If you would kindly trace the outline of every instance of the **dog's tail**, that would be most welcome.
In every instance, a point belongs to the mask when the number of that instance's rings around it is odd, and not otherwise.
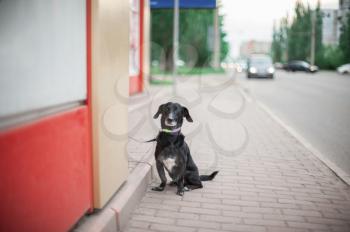
[[[218,171],[214,171],[212,174],[208,175],[200,175],[200,180],[203,181],[208,181],[213,180],[218,173]]]

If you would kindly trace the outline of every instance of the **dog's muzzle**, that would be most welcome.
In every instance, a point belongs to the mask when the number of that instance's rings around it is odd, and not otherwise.
[[[177,124],[176,120],[174,120],[169,118],[165,120],[165,125],[167,126],[171,126],[172,127],[177,125]]]

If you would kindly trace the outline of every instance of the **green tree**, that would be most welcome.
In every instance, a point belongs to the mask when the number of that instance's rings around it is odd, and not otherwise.
[[[294,10],[294,17],[289,25],[288,17],[282,18],[280,24],[279,29],[274,28],[273,38],[272,39],[272,53],[275,61],[280,61],[284,62],[290,60],[306,60],[310,61],[311,50],[312,22],[312,15],[316,13],[315,32],[315,63],[321,66],[324,62],[324,58],[322,42],[322,15],[320,1],[318,1],[317,6],[315,10],[311,10],[309,5],[304,5],[300,0],[296,2]]]
[[[308,5],[306,7],[301,1],[297,1],[294,9],[295,15],[290,26],[287,19],[283,25],[281,22],[279,29],[274,28],[272,47],[272,54],[275,61],[279,61],[283,59],[281,54],[287,54],[287,60],[293,60],[297,59],[304,60],[309,60],[311,51],[311,31],[312,33],[311,17],[313,12]],[[324,46],[322,43],[322,25],[323,17],[321,9],[320,1],[318,1],[317,6],[314,12],[316,14],[315,41],[315,64],[324,69],[334,69],[344,63],[350,63],[350,12],[342,22],[341,33],[339,40],[339,45],[329,46]],[[286,47],[282,46],[287,43]],[[282,37],[284,33],[286,36]]]
[[[157,60],[160,62],[164,62],[164,69],[168,71],[172,70],[173,65],[172,61],[173,27],[173,10],[169,9],[159,9],[151,11],[151,42],[152,40],[151,49],[151,60]],[[163,52],[164,54],[160,53]],[[164,60],[161,59],[164,58]]]
[[[179,53],[179,57],[187,63],[192,62],[195,56],[195,66],[199,67],[208,66],[213,52],[208,48],[208,28],[213,27],[214,21],[214,12],[210,9],[180,9],[180,25],[179,42],[180,48]],[[157,60],[164,65],[161,67],[167,71],[172,70],[173,64],[173,9],[158,9],[151,11],[151,41],[153,42],[151,48],[151,60]],[[223,16],[219,16],[219,21],[221,45],[220,57],[222,61],[226,56],[229,50],[229,45],[226,39],[226,34],[223,30]],[[194,57],[193,53],[197,53]],[[160,59],[163,55],[163,60]],[[160,53],[162,49],[163,54]],[[189,49],[190,46],[193,49]]]
[[[271,47],[271,52],[274,62],[283,62],[287,61],[287,55],[288,57],[287,50],[287,44],[288,24],[288,16],[286,17],[281,19],[280,22],[278,29],[275,23],[273,29],[273,39]]]
[[[323,17],[321,9],[320,1],[318,1],[317,4],[316,11],[315,9],[316,19],[315,37],[315,64],[321,67],[324,63],[324,51],[322,43],[322,33]]]
[[[220,61],[224,61],[228,54],[230,49],[228,41],[226,40],[227,34],[223,29],[223,26],[224,16],[219,16],[219,20],[220,34],[221,45],[220,54]]]
[[[338,67],[343,64],[343,60],[344,60],[342,51],[340,50],[339,46],[335,45],[336,46],[324,46],[323,49],[323,62],[321,66],[323,69],[335,69]]]
[[[277,30],[275,23],[274,22],[273,29],[273,37],[271,47],[271,52],[272,58],[274,62],[281,62],[282,60],[282,52],[283,54],[282,47],[282,42],[280,39],[280,32],[281,31]]]
[[[344,21],[341,28],[341,32],[339,42],[339,47],[340,49],[343,53],[343,63],[350,63],[350,13],[348,13],[345,20]]]
[[[311,12],[309,6],[306,7],[301,1],[297,1],[295,8],[295,16],[290,27],[288,31],[288,60],[304,60],[308,57],[310,53],[311,29]]]
[[[208,28],[213,26],[214,22],[214,14],[213,10],[203,9],[189,9],[185,10],[180,10],[180,44],[186,45],[190,45],[196,49],[197,55],[197,61],[195,65],[200,67],[205,66],[208,62],[211,56],[211,52],[208,47]],[[180,57],[186,60],[187,57],[186,50],[185,53],[180,53]]]

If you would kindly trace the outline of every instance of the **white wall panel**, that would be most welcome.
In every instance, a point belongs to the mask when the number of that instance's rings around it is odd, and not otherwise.
[[[86,0],[0,0],[0,117],[26,112],[75,101],[84,100],[86,95]]]

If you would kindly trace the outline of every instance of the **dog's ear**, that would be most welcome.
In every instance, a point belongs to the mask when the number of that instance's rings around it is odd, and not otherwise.
[[[188,109],[185,107],[183,107],[183,114],[185,118],[186,118],[188,122],[193,122],[193,120],[190,115]]]
[[[159,106],[158,110],[154,116],[152,117],[155,119],[157,119],[162,112],[162,107],[163,109],[164,104],[163,104]]]

